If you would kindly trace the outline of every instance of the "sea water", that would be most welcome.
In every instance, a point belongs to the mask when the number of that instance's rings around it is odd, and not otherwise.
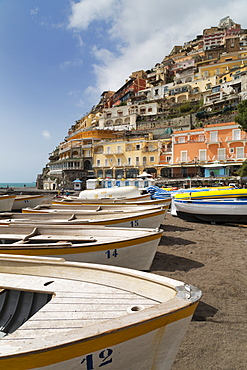
[[[5,188],[10,187],[8,188],[23,187],[36,187],[36,183],[35,182],[29,183],[28,182],[24,183],[13,183],[9,182],[11,183],[0,183],[0,188]]]

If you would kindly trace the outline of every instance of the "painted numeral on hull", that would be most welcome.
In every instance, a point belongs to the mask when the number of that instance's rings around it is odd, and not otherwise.
[[[133,227],[138,227],[139,225],[139,220],[132,220],[134,221],[130,221],[130,226]]]
[[[104,253],[106,254],[108,259],[112,257],[117,257],[118,256],[118,252],[117,249],[113,249],[115,250],[108,250]]]
[[[113,352],[113,350],[111,349],[106,349],[99,353],[99,358],[101,361],[101,363],[95,368],[94,365],[94,355],[92,354],[87,355],[81,362],[81,364],[85,364],[86,366],[86,370],[91,370],[104,366],[112,362],[113,361],[111,356]]]

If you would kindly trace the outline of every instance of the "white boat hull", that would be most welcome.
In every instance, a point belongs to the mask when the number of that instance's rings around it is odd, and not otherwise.
[[[159,242],[162,235],[162,230],[157,229],[139,228],[134,229],[130,228],[113,228],[101,226],[75,225],[66,226],[60,225],[22,224],[11,224],[6,226],[0,225],[0,253],[5,254],[33,256],[44,256],[61,257],[71,261],[86,262],[125,267],[141,270],[149,270],[158,247]]]
[[[20,305],[24,312],[15,309],[16,302],[8,299],[8,295],[1,303],[10,308],[8,313],[15,312],[9,319],[0,317],[1,322],[8,321],[3,326],[1,342],[0,365],[1,369],[22,370],[34,369],[39,370],[91,370],[95,369],[124,370],[136,369],[145,370],[170,370],[181,342],[201,296],[201,292],[196,288],[175,280],[152,274],[101,265],[72,263],[59,259],[13,257],[0,255],[0,287],[4,294],[7,289],[10,294],[14,290],[25,292],[21,297],[27,297],[27,293],[31,295],[30,303],[36,291],[50,296],[49,300],[31,316],[27,318],[14,330],[7,334],[7,328],[16,324],[15,317],[20,319],[30,307]]]
[[[13,224],[21,223],[22,224],[35,223],[39,224],[60,225],[68,226],[69,225],[100,225],[114,227],[137,228],[159,228],[163,222],[168,209],[168,206],[159,209],[147,210],[142,212],[130,213],[106,213],[100,214],[96,212],[88,213],[74,214],[66,214],[62,212],[52,213],[47,214],[41,213],[31,213],[27,214],[19,213],[4,213],[0,214],[0,225]]]
[[[13,202],[14,204],[15,195],[0,195],[0,212],[8,212],[12,210]]]
[[[120,343],[113,345],[108,342],[107,338],[102,339],[103,346],[98,350],[93,352],[87,353],[83,356],[83,345],[79,356],[78,354],[79,350],[72,345],[65,349],[70,352],[70,356],[74,354],[75,358],[47,366],[34,368],[36,370],[66,370],[71,369],[76,370],[87,369],[102,369],[102,367],[111,370],[128,370],[132,369],[147,370],[170,370],[174,361],[182,340],[187,330],[193,316],[189,316],[186,318],[164,326],[160,328],[134,338],[122,342],[119,337]],[[50,361],[54,362],[54,354],[50,353]],[[125,330],[119,333],[124,337],[126,336]],[[104,341],[110,344],[104,347]],[[11,368],[11,370],[21,370],[18,368]]]
[[[174,199],[174,201],[178,217],[188,220],[197,220],[209,222],[222,222],[220,223],[230,222],[247,223],[247,200],[238,198],[227,198],[225,199],[196,199],[192,200],[186,199]]]
[[[92,190],[84,190],[79,193],[79,198],[82,199],[91,199],[118,198],[129,198],[140,197],[141,193],[139,189],[135,186],[118,187],[116,186],[117,187],[105,188],[100,188]]]
[[[61,201],[57,200],[52,200],[52,205],[61,206],[69,206],[71,207],[91,205],[90,206],[96,205],[101,206],[107,205],[110,206],[110,205],[123,206],[121,205],[128,206],[148,206],[146,207],[155,206],[160,206],[170,204],[171,200],[171,198],[161,199],[154,200],[146,198],[142,200],[138,199],[138,201],[133,199],[112,199],[90,200],[68,200],[68,201],[65,199]]]
[[[13,206],[12,207],[12,211],[15,211],[20,210],[23,208],[28,207],[32,208],[37,206],[41,204],[44,198],[44,195],[17,195],[14,200]]]
[[[96,250],[91,252],[87,249],[81,253],[69,253],[71,249],[67,249],[65,254],[55,254],[55,257],[60,257],[70,261],[84,262],[91,263],[101,264],[115,266],[119,266],[133,269],[147,271],[149,271],[156,253],[160,238],[156,238],[145,242],[140,243],[137,239],[137,242],[132,242],[130,246],[127,245],[123,247],[120,245],[113,245],[109,244],[104,246],[101,250]],[[1,247],[0,252],[1,254]]]

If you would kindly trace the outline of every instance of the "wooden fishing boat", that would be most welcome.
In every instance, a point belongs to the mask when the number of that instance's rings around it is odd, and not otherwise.
[[[127,197],[112,198],[108,197],[100,198],[83,198],[75,196],[65,196],[59,197],[56,199],[54,199],[54,202],[65,203],[83,203],[88,204],[101,202],[100,203],[112,204],[110,203],[117,203],[136,202],[149,200],[151,199],[149,194],[142,194],[144,195],[139,195],[135,197],[125,198]]]
[[[219,198],[213,199],[176,199],[175,197],[174,202],[176,208],[176,212],[179,217],[188,221],[201,221],[215,223],[236,223],[247,224],[247,198],[227,198],[223,199]]]
[[[12,210],[13,202],[14,204],[15,195],[0,195],[0,212],[8,212]]]
[[[64,203],[56,204],[52,204],[48,203],[32,208],[23,208],[21,213],[49,213],[47,212],[58,213],[63,212],[72,214],[75,213],[85,214],[92,213],[106,214],[117,213],[121,212],[122,213],[130,212],[134,213],[144,211],[150,209],[157,209],[164,205],[154,204],[147,205],[125,204],[80,204],[82,205],[76,204],[77,205],[71,204],[62,204]]]
[[[229,190],[233,188],[234,187],[228,186],[220,186],[218,187],[205,187],[182,189],[173,190],[170,192],[171,196],[171,205],[170,212],[172,216],[177,216],[177,212],[176,207],[174,203],[174,199],[175,197],[181,199],[190,199],[188,198],[199,199],[202,195],[202,199],[210,199],[212,195],[212,191],[214,195],[215,194],[218,194],[217,193],[222,196],[224,193],[218,193],[218,189],[219,190]],[[193,193],[198,193],[199,191],[199,197],[195,194]],[[183,194],[182,196],[180,195]]]
[[[0,305],[4,308],[0,313],[1,339],[0,365],[2,369],[20,370],[33,369],[49,370],[53,369],[66,370],[70,369],[79,370],[106,369],[111,370],[142,369],[170,370],[182,341],[201,296],[201,291],[193,286],[155,274],[110,266],[70,262],[56,258],[46,258],[0,255]]]
[[[12,208],[12,211],[15,211],[20,210],[25,207],[30,207],[32,208],[42,203],[43,199],[44,199],[44,195],[16,195]]]
[[[123,227],[158,228],[163,223],[168,207],[163,207],[146,210],[142,210],[141,212],[129,212],[99,213],[96,211],[92,212],[70,213],[59,212],[53,213],[13,213],[0,213],[0,224],[19,223],[34,223],[49,224],[56,225],[54,224],[73,225],[102,225],[116,227]]]
[[[62,200],[52,200],[52,204],[59,205],[72,205],[76,206],[87,205],[99,205],[97,206],[106,205],[116,204],[120,205],[137,206],[143,205],[147,206],[154,205],[160,205],[158,206],[170,204],[171,200],[171,197],[164,199],[159,199],[155,200],[149,199],[138,200],[138,201],[130,199],[131,200],[123,199],[110,199],[90,200],[86,200],[72,199],[67,201],[66,199]]]
[[[214,189],[212,187],[211,189],[198,191],[193,191],[189,192],[179,193],[174,196],[174,199],[206,199],[227,198],[247,198],[247,189],[231,188]]]
[[[12,254],[61,257],[71,261],[98,263],[106,264],[144,270],[149,270],[156,252],[163,230],[146,228],[118,228],[101,226],[83,225],[45,225],[30,223],[28,224],[18,224],[0,225],[0,253],[5,254],[7,253]]]
[[[100,188],[88,190],[84,190],[80,192],[78,198],[83,199],[102,199],[106,198],[119,199],[133,199],[133,200],[137,198],[142,197],[140,190],[135,186],[126,186],[122,187],[114,186],[113,187],[107,188]]]

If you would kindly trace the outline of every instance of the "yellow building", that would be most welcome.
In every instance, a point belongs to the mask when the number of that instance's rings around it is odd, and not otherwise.
[[[116,135],[113,130],[100,130],[90,128],[92,129],[85,130],[69,131],[70,134],[65,139],[58,147],[54,153],[50,157],[49,168],[49,172],[47,175],[47,179],[56,178],[56,184],[65,187],[77,178],[85,182],[88,177],[94,177],[94,174],[92,166],[93,158],[93,146],[95,142],[99,142],[103,140],[115,139]]]
[[[159,140],[154,140],[143,138],[134,138],[134,139],[111,141],[103,141],[94,144],[93,165],[95,176],[98,178],[134,178],[144,171],[146,171],[156,177],[160,175],[160,156],[166,152],[170,154],[170,148],[167,149],[167,139]]]
[[[200,66],[199,64],[198,67],[198,79],[200,79],[204,78],[205,80],[210,79],[214,77],[217,79],[216,84],[220,82],[219,81],[224,75],[224,82],[228,82],[231,81],[231,74],[234,70],[242,68],[243,66],[247,64],[247,60],[246,56],[243,58],[239,58],[239,53],[234,53],[230,55],[228,54],[226,55],[221,57],[217,63],[216,62],[209,64]]]

